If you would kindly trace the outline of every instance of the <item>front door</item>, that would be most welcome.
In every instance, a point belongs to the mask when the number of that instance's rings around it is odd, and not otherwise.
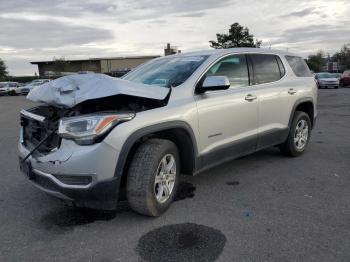
[[[209,166],[242,155],[252,152],[256,149],[258,124],[258,100],[256,95],[250,91],[248,68],[245,55],[238,54],[224,57],[213,65],[208,71],[204,77],[209,76],[226,76],[230,81],[230,88],[227,90],[213,91],[209,91],[203,94],[194,95],[197,105],[199,123],[200,143],[200,154],[203,166]]]

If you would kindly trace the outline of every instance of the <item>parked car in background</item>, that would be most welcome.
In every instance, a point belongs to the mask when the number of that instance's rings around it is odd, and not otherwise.
[[[344,71],[340,79],[340,86],[344,87],[346,86],[350,86],[350,70],[345,70],[347,71]]]
[[[342,75],[341,73],[332,73],[334,76],[335,77],[338,79],[340,79]]]
[[[27,95],[30,91],[31,90],[38,86],[39,86],[50,81],[49,79],[36,79],[38,80],[34,80],[28,84],[20,88],[19,89],[19,94],[23,95]]]
[[[0,82],[0,94],[1,96],[8,95],[16,95],[16,90],[18,89],[19,85],[19,83],[17,82]]]
[[[315,74],[315,78],[317,82],[318,88],[328,88],[330,87],[335,88],[339,88],[339,80],[334,74],[326,72],[322,72],[324,73],[317,73]]]

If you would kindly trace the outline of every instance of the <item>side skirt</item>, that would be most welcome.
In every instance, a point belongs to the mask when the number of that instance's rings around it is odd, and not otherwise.
[[[267,132],[260,134],[258,138],[255,136],[240,140],[214,150],[208,153],[199,156],[197,161],[196,161],[199,165],[193,175],[196,175],[206,170],[229,161],[239,158],[272,146],[278,145],[284,142],[287,138],[289,131],[288,127],[285,129],[277,129]]]

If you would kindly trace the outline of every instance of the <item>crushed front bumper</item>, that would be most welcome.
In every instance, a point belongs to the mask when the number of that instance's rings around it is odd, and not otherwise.
[[[111,146],[103,142],[88,146],[80,146],[69,140],[63,140],[59,149],[46,155],[40,155],[40,153],[33,153],[26,161],[22,161],[29,152],[29,151],[20,141],[19,146],[19,155],[20,169],[35,186],[45,192],[61,199],[74,202],[77,206],[102,209],[110,210],[116,208],[118,199],[120,178],[115,177],[116,162],[118,157],[118,152]]]

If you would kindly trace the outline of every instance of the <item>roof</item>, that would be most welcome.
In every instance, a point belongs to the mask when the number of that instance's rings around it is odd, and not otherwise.
[[[135,59],[151,59],[161,57],[158,55],[152,55],[146,56],[129,56],[113,57],[109,57],[93,58],[83,59],[63,60],[66,62],[77,62],[75,63],[82,62],[90,61],[107,60],[116,60]],[[29,63],[34,64],[41,64],[46,63],[46,64],[55,62],[55,60],[48,60],[46,61],[34,61]]]
[[[282,55],[286,55],[299,56],[301,55],[294,54],[286,51],[274,49],[258,48],[254,48],[238,47],[238,48],[218,49],[212,49],[199,51],[189,52],[171,55],[173,56],[177,56],[196,55],[221,55],[238,52],[239,53],[255,53],[253,52],[262,53],[270,53]]]

